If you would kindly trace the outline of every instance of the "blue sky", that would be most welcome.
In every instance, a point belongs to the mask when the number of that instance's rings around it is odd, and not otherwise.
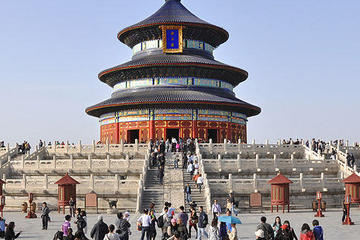
[[[310,0],[295,1],[287,0],[195,0],[182,0],[183,4],[197,16],[229,31],[231,39],[214,51],[216,59],[225,63],[239,67],[249,72],[249,79],[234,90],[239,98],[261,107],[263,113],[248,120],[248,138],[263,142],[267,139],[274,141],[281,138],[322,138],[327,139],[344,138],[359,142],[360,123],[359,79],[360,71],[360,1]],[[131,56],[131,50],[116,39],[116,32],[151,15],[163,4],[164,0],[102,0],[64,0],[58,1],[32,0],[26,1],[1,1],[0,6],[0,103],[0,138],[13,143],[27,139],[34,143],[40,138],[49,141],[68,139],[72,142],[83,141],[88,142],[99,137],[98,120],[85,114],[85,108],[109,97],[112,89],[97,79],[97,74],[103,70],[129,60]]]

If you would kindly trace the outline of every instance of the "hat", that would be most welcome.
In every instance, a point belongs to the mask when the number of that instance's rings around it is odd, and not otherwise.
[[[264,238],[264,231],[261,229],[260,229],[256,231],[255,234],[256,237]]]
[[[176,223],[177,221],[174,217],[172,220],[171,218],[171,223]]]

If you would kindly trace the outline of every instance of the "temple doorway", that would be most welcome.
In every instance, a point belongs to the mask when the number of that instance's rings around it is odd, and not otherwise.
[[[128,143],[135,143],[135,140],[138,139],[139,141],[139,130],[128,130]]]
[[[179,140],[179,129],[167,129],[166,132],[166,139],[172,140],[170,139],[174,138],[178,140]]]
[[[217,143],[217,138],[218,140],[217,135],[218,137],[217,130],[218,129],[208,129],[208,135],[207,133],[208,137],[208,140],[212,139],[213,144],[214,143]]]

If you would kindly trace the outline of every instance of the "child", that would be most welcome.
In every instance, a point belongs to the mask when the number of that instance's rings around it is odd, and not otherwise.
[[[312,223],[314,227],[313,232],[315,236],[315,240],[323,240],[323,230],[321,226],[319,226],[319,221],[315,219]]]

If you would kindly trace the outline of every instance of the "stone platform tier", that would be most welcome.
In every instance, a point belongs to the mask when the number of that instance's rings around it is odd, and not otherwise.
[[[215,144],[211,143],[205,143],[197,144],[197,154],[204,169],[204,173],[210,192],[207,202],[208,206],[215,198],[224,206],[227,198],[230,192],[234,193],[237,200],[239,200],[239,208],[249,210],[249,198],[251,193],[258,192],[262,194],[264,208],[270,207],[270,186],[267,182],[274,177],[280,172],[290,178],[294,182],[290,186],[290,200],[292,208],[311,208],[312,202],[315,198],[316,191],[322,191],[325,200],[330,207],[337,207],[341,206],[344,192],[344,187],[342,180],[344,177],[344,173],[339,167],[339,163],[337,159],[328,159],[323,155],[314,152],[302,144],[288,144],[284,145],[280,144],[255,144],[255,141],[251,144],[230,144],[225,142],[222,144]]]
[[[80,183],[77,188],[77,198],[78,206],[83,206],[86,193],[94,192],[98,194],[99,200],[99,209],[105,210],[109,208],[109,201],[118,201],[117,208],[124,210],[135,211],[139,209],[139,199],[141,199],[141,191],[144,181],[143,176],[146,176],[148,159],[149,153],[147,144],[138,144],[137,141],[133,144],[100,144],[84,145],[80,142],[76,145],[55,145],[55,144],[38,149],[30,155],[20,155],[8,153],[1,168],[1,172],[3,179],[7,181],[4,187],[4,193],[6,196],[6,210],[20,209],[22,202],[26,201],[29,193],[33,193],[35,197],[35,202],[47,201],[52,208],[57,208],[57,187],[54,183],[67,173]]]

